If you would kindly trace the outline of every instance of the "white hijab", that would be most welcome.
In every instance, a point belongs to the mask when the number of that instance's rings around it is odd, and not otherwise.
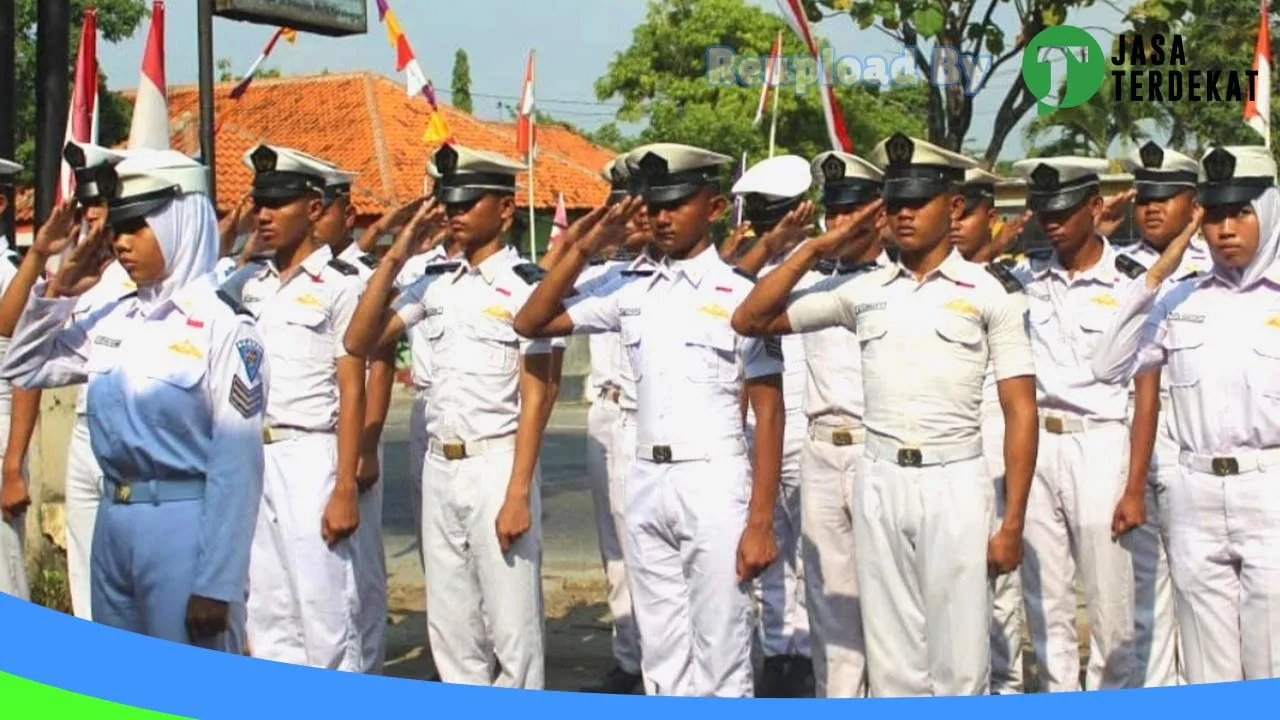
[[[154,233],[165,261],[165,277],[156,284],[138,288],[138,298],[145,306],[154,307],[194,280],[212,271],[216,264],[219,252],[218,233],[216,215],[209,197],[202,193],[187,193],[176,198],[159,210],[148,215],[145,220]]]
[[[1236,292],[1246,291],[1263,278],[1280,256],[1280,191],[1273,187],[1268,189],[1250,203],[1258,217],[1259,235],[1259,243],[1255,255],[1244,268],[1229,268],[1220,264],[1215,255],[1213,272],[1217,278]]]

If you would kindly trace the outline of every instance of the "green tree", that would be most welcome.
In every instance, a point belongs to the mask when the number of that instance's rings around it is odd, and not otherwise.
[[[244,76],[237,76],[232,71],[232,64],[230,60],[226,58],[219,58],[215,63],[215,68],[217,71],[217,77],[216,81],[220,83],[233,82],[240,80]],[[255,79],[264,79],[281,77],[282,73],[278,68],[259,68],[255,75]],[[327,70],[321,73],[322,74],[327,74]]]
[[[759,127],[752,125],[760,94],[759,84],[713,83],[709,76],[709,48],[729,46],[740,56],[767,57],[777,30],[786,28],[780,17],[744,0],[651,0],[645,21],[634,29],[631,46],[617,54],[595,86],[598,100],[621,99],[617,120],[624,122],[649,122],[634,143],[669,141],[693,144],[737,158],[746,152],[749,160],[762,158],[769,150],[769,118]],[[923,88],[913,86],[882,90],[874,86],[838,87],[837,92],[847,131],[856,152],[869,152],[874,144],[896,130],[923,133],[926,107]],[[777,152],[810,157],[830,148],[818,87],[811,84],[803,95],[785,81],[778,89]],[[802,56],[804,47],[791,31],[784,31],[783,56]],[[606,140],[621,140],[620,132],[602,129]]]
[[[1134,32],[1150,37],[1152,33],[1178,34],[1182,37],[1187,63],[1185,70],[1238,70],[1244,83],[1243,71],[1251,70],[1259,23],[1259,2],[1252,0],[1146,0],[1133,5],[1126,19]],[[1156,106],[1167,114],[1170,145],[1198,157],[1208,145],[1262,144],[1263,138],[1243,121],[1242,104],[1236,101],[1188,101],[1185,96],[1182,101],[1161,103]],[[1273,106],[1271,117],[1272,145],[1280,144],[1280,106]],[[1273,44],[1271,62],[1273,69],[1280,60],[1280,44]],[[1269,19],[1273,28],[1278,14],[1273,11]]]
[[[983,158],[988,165],[996,160],[1011,130],[1036,103],[1017,69],[1025,45],[1043,29],[1064,23],[1071,9],[1091,6],[1095,0],[1015,0],[1013,22],[995,15],[998,6],[1010,4],[1008,0],[802,0],[810,21],[816,22],[824,18],[820,6],[848,15],[863,29],[874,27],[893,38],[914,55],[920,72],[929,79],[946,71],[938,65],[949,64],[948,56],[938,51],[943,48],[971,58],[990,58],[990,65],[972,87],[968,82],[926,86],[928,135],[929,141],[951,149],[961,148],[972,127],[975,97],[986,89],[1001,67],[1014,76],[997,111]]]
[[[1116,151],[1119,155],[1128,155],[1133,148],[1151,138],[1153,129],[1167,131],[1171,125],[1166,107],[1155,103],[1129,101],[1124,93],[1120,101],[1115,100],[1115,76],[1110,73],[1116,68],[1108,62],[1108,70],[1101,89],[1084,104],[1069,108],[1057,109],[1047,115],[1035,117],[1026,128],[1025,136],[1030,148],[1027,156],[1036,157],[1071,155],[1107,157],[1114,141],[1120,143]]]
[[[462,111],[471,114],[473,110],[473,104],[470,91],[471,81],[468,57],[464,49],[459,48],[455,54],[451,85],[453,106]]]
[[[15,85],[19,90],[15,99],[16,161],[24,166],[24,171],[19,177],[19,183],[30,184],[34,180],[36,112],[34,87],[36,78],[36,5],[39,0],[17,0],[15,8],[15,46],[16,52]],[[71,26],[69,62],[73,78],[75,57],[78,50],[83,11],[89,5],[97,9],[98,47],[101,56],[104,43],[118,42],[132,35],[149,11],[145,0],[70,0]],[[107,90],[107,77],[99,75],[99,143],[112,145],[127,137],[131,115],[131,106],[118,95]]]

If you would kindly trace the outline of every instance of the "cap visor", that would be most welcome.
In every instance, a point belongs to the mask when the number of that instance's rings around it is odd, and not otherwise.
[[[175,196],[147,198],[134,201],[125,201],[118,204],[113,204],[108,207],[108,223],[114,225],[147,216],[161,209],[171,202]]]
[[[1256,185],[1240,185],[1201,185],[1198,192],[1199,201],[1203,205],[1209,206],[1234,204],[1252,201],[1264,193],[1267,187]]]
[[[823,204],[827,206],[843,206],[860,205],[875,199],[880,193],[878,188],[863,186],[846,186],[844,187],[825,187],[823,193]]]
[[[1036,212],[1057,212],[1074,208],[1082,203],[1099,189],[1095,184],[1053,194],[1029,194],[1027,200],[1027,208]]]
[[[1136,201],[1140,202],[1147,201],[1163,200],[1173,197],[1182,192],[1195,191],[1194,187],[1186,184],[1164,183],[1137,183],[1135,187],[1136,193]]]
[[[674,202],[686,199],[697,193],[705,185],[691,183],[647,188],[642,195],[647,203],[660,204]]]
[[[891,202],[896,200],[908,201],[929,200],[949,190],[946,182],[933,179],[919,178],[899,178],[886,181],[883,192],[885,200]]]
[[[298,188],[278,187],[255,187],[252,191],[252,198],[255,200],[291,200],[314,194],[312,191]]]

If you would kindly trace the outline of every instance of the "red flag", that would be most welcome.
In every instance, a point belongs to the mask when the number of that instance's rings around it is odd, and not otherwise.
[[[1271,83],[1269,21],[1269,0],[1262,0],[1259,32],[1252,69],[1256,71],[1253,95],[1246,98],[1243,114],[1245,122],[1263,136],[1266,147],[1270,147],[1270,99]]]
[[[772,87],[778,83],[781,72],[781,59],[782,31],[779,30],[772,47],[768,64],[755,117],[753,122],[757,127],[763,119],[766,107],[771,93],[777,91]]]
[[[830,84],[823,84],[819,89],[824,115],[827,123],[832,149],[851,153],[853,148],[846,131],[840,107]],[[804,42],[810,53],[819,63],[820,77],[824,77],[833,69],[821,67],[821,53],[813,37],[800,0],[777,0],[785,20]]]
[[[528,56],[518,111],[517,124],[517,153],[531,164],[533,155],[536,154],[536,131],[534,127],[534,51],[530,50]]]
[[[563,193],[559,193],[557,204],[553,220],[553,225],[549,236],[548,245],[554,245],[560,235],[564,233],[568,226],[567,207],[566,209]]]
[[[164,26],[164,3],[157,0],[153,5],[150,30],[144,55],[140,80],[138,86],[128,144],[129,149],[147,148],[160,149],[170,149],[170,135],[166,96]]]
[[[74,83],[64,141],[97,144],[98,138],[98,67],[96,59],[96,14],[94,8],[86,8],[83,16],[82,33],[76,60]],[[71,167],[63,160],[60,171],[60,181],[56,189],[58,201],[71,196],[74,190],[74,177]]]

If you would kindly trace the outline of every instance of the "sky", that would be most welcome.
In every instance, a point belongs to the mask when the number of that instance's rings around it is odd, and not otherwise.
[[[597,102],[593,84],[606,70],[610,60],[630,44],[633,28],[644,19],[647,0],[481,0],[463,4],[452,0],[389,0],[423,68],[445,103],[450,101],[449,87],[455,51],[460,47],[468,52],[475,115],[491,119],[511,117],[498,104],[516,105],[527,51],[536,50],[536,101],[540,110],[590,131],[612,120],[619,101]],[[393,53],[371,0],[367,34],[337,39],[299,32],[296,44],[279,43],[266,65],[289,75],[366,70],[396,78]],[[170,0],[166,5],[166,72],[169,85],[192,84],[198,82],[196,0]],[[244,74],[274,31],[272,27],[214,18],[214,57],[230,59],[235,75]],[[861,30],[845,15],[819,22],[814,31],[832,42],[838,57],[846,55],[897,57],[901,50],[895,41],[875,29]],[[112,89],[135,88],[149,23],[145,21],[134,36],[117,44],[99,43],[99,62]],[[1020,69],[1016,57],[1001,67],[976,101],[970,141],[985,149],[996,110]],[[1127,4],[1104,1],[1070,15],[1067,22],[1089,29],[1105,48],[1110,46],[1111,29],[1119,26]],[[1023,150],[1021,129],[1035,113],[1033,109],[1005,143],[1001,158],[1016,159]],[[994,16],[1006,27],[1017,17],[1011,3],[1002,3]],[[777,0],[747,0],[772,12],[777,12]]]

